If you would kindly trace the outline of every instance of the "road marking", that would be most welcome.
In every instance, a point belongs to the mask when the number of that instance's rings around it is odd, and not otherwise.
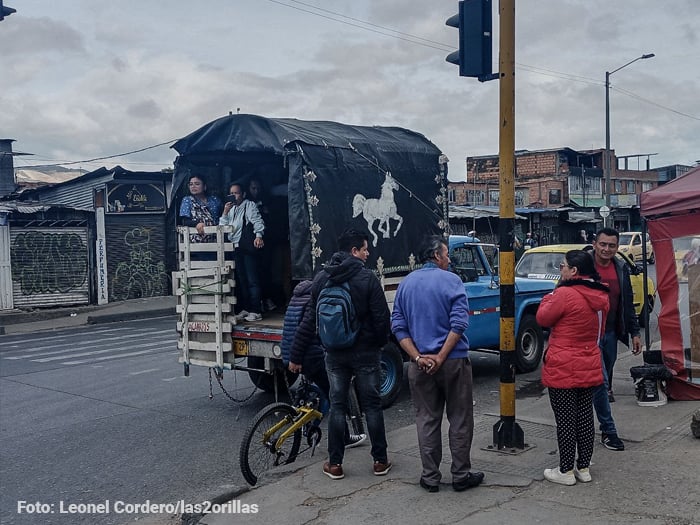
[[[101,354],[112,352],[115,350],[111,349],[107,349],[105,350],[99,350],[88,352],[84,352],[75,354],[61,355],[52,357],[48,357],[39,359],[31,359],[32,362],[36,362],[43,363],[78,357],[82,357]],[[154,342],[156,343],[138,345],[138,348],[149,348],[157,346],[161,346],[161,342]],[[130,355],[128,354],[118,354],[121,355]],[[150,353],[150,350],[146,351]]]
[[[33,359],[46,356],[52,356],[96,348],[103,349],[100,351],[109,351],[127,346],[130,347],[136,347],[143,346],[131,343],[125,345],[123,340],[113,340],[106,342],[101,342],[97,345],[94,341],[84,345],[73,346],[59,350],[50,351],[50,352],[35,353],[31,351],[23,352],[22,355],[14,356],[4,356],[5,359],[13,360],[24,359]],[[165,343],[173,341],[171,337],[164,338],[150,338],[147,340],[154,342],[165,342]]]
[[[100,343],[101,346],[111,343],[112,344],[117,344],[126,339],[143,338],[144,334],[151,336],[149,339],[159,336],[175,339],[171,331],[167,330],[168,331],[149,332],[151,331],[137,331],[128,335],[120,336],[116,338],[109,338]],[[66,341],[62,343],[58,343],[54,342],[50,345],[34,347],[30,349],[14,349],[4,350],[0,353],[5,354],[16,352],[20,352],[28,354],[34,354],[43,355],[45,354],[37,354],[44,350],[60,348],[67,345],[73,350],[77,349],[73,341]],[[95,341],[89,341],[80,346],[95,346]],[[44,355],[51,355],[50,353]],[[91,336],[96,334],[90,334]]]
[[[131,372],[128,374],[133,376],[147,373],[159,371],[161,369],[157,368],[153,368],[155,369],[150,369],[133,372]]]
[[[152,352],[149,350],[142,351],[124,354],[109,356],[101,357],[93,359],[74,361],[70,361],[60,363],[66,365],[73,365],[84,364],[89,363],[95,361],[100,361],[116,359],[146,354]]]

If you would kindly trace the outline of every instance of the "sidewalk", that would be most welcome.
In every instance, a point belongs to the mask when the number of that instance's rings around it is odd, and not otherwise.
[[[209,525],[229,525],[240,522],[297,524],[316,523],[332,525],[401,523],[406,524],[519,524],[542,523],[573,524],[698,524],[700,440],[691,437],[690,420],[698,402],[672,402],[657,408],[637,406],[629,368],[640,360],[628,353],[619,357],[616,369],[614,414],[619,432],[626,444],[625,452],[609,451],[601,445],[597,433],[592,468],[593,482],[569,487],[543,481],[543,469],[558,465],[558,456],[554,420],[547,395],[516,401],[516,418],[531,449],[517,454],[491,451],[493,425],[499,421],[499,414],[475,406],[475,428],[472,456],[473,469],[486,472],[483,486],[459,494],[452,490],[449,469],[449,451],[445,434],[443,444],[443,480],[439,493],[430,494],[419,487],[420,465],[415,426],[404,427],[388,434],[389,456],[394,466],[386,477],[374,477],[368,446],[347,450],[344,465],[346,478],[333,482],[322,474],[322,463],[326,460],[325,446],[319,448],[314,458],[303,455],[293,464],[280,469],[268,484],[250,489],[232,487],[233,505],[203,517],[199,523]],[[258,514],[239,516],[234,510],[257,504]]]
[[[142,318],[151,318],[175,314],[176,297],[172,296],[158,297],[111,302],[105,305],[93,305],[44,309],[38,309],[28,312],[16,310],[8,311],[0,311],[0,335],[19,334],[92,324],[131,320]]]

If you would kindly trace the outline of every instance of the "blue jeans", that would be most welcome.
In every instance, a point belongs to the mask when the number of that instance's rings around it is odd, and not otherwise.
[[[617,434],[615,423],[612,416],[611,408],[608,396],[609,382],[608,366],[614,366],[615,359],[617,355],[617,338],[615,332],[606,332],[599,343],[601,350],[601,360],[604,383],[594,388],[593,404],[600,426],[601,432],[607,434]],[[615,355],[612,359],[612,364],[608,365],[611,355]]]
[[[331,405],[328,426],[328,441],[329,463],[342,465],[344,456],[346,424],[346,415],[348,411],[348,395],[351,379],[354,374],[360,403],[365,413],[368,433],[371,441],[371,454],[374,461],[387,462],[387,446],[384,421],[380,395],[380,350],[364,350],[346,349],[327,352],[325,359],[330,385],[330,401]]]
[[[261,313],[261,289],[258,271],[259,259],[256,255],[244,252],[237,248],[234,252],[235,272],[238,279],[239,288],[238,292],[241,300],[241,308],[250,312]]]

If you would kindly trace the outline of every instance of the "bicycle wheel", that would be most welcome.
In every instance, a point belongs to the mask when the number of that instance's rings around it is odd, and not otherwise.
[[[275,466],[292,463],[296,458],[301,444],[301,428],[297,429],[290,437],[285,440],[281,447],[277,448],[277,440],[282,433],[290,428],[297,413],[293,407],[285,403],[274,403],[262,409],[255,417],[242,438],[239,455],[239,464],[244,478],[251,485],[256,485],[260,477]],[[286,418],[288,420],[266,439],[264,436],[270,429]]]
[[[354,379],[351,382],[348,398],[348,412],[347,417],[350,426],[349,428],[351,433],[356,435],[365,433],[365,430],[362,413],[357,394]]]

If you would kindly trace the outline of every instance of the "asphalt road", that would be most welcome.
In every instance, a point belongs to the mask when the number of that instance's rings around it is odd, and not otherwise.
[[[162,503],[177,501],[198,502],[244,484],[238,468],[238,444],[244,428],[254,413],[273,400],[272,395],[258,392],[246,403],[233,403],[213,381],[213,399],[209,399],[208,370],[192,366],[190,378],[185,378],[178,357],[173,318],[89,326],[21,336],[0,337],[0,463],[2,471],[0,497],[0,521],[4,524],[43,523],[79,523],[106,524],[125,523],[136,516],[127,514],[87,515],[60,514],[71,504],[113,502],[139,503],[147,501]],[[476,403],[498,410],[498,355],[473,354]],[[413,423],[413,412],[406,384],[396,403],[384,412],[388,431]],[[244,399],[253,391],[246,373],[225,373],[224,386],[235,398]],[[47,514],[17,514],[18,501],[46,504]],[[526,376],[519,379],[526,386]]]
[[[0,499],[0,522],[5,523],[124,523],[129,517],[111,513],[105,516],[60,515],[60,503],[98,503],[107,499],[138,503],[144,501],[169,502],[185,497],[189,502],[205,499],[228,485],[242,482],[237,466],[238,435],[248,418],[270,399],[258,394],[247,405],[235,405],[221,394],[217,384],[214,399],[209,400],[207,371],[193,366],[191,376],[185,379],[178,357],[173,318],[84,327],[20,337],[7,336],[0,338],[0,463],[2,469]],[[17,514],[17,501],[49,503],[54,514]],[[242,397],[252,389],[246,377],[239,373],[236,385],[229,376],[227,388]]]

